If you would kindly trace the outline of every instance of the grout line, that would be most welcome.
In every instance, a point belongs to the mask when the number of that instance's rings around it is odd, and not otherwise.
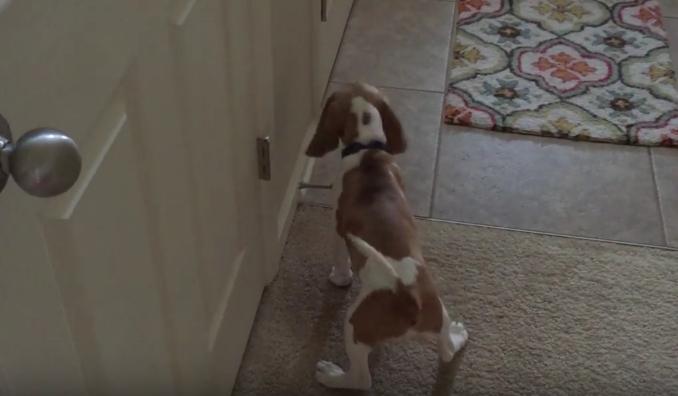
[[[620,241],[607,239],[555,233],[522,229],[467,222],[434,218],[426,217],[415,215],[414,217],[419,220],[456,225],[485,228],[495,230],[521,233],[541,236],[545,236],[594,242],[609,243],[618,245],[634,247],[651,248],[665,251],[678,252],[678,248],[670,246],[656,245],[640,243]],[[299,206],[317,207],[327,209],[335,209],[329,205],[316,203],[304,203]]]
[[[421,220],[458,225],[462,225],[514,232],[545,236],[580,240],[587,241],[609,243],[626,246],[650,248],[669,251],[678,251],[678,248],[664,245],[656,245],[634,242],[630,242],[622,241],[600,238],[580,236],[569,234],[563,234],[514,228],[488,225],[468,222],[431,218],[423,218],[416,216],[415,217]]]
[[[450,39],[448,42],[447,49],[448,53],[445,65],[444,91],[441,106],[438,115],[438,133],[436,147],[436,153],[433,174],[433,182],[429,206],[429,217],[433,217],[435,198],[437,194],[438,178],[439,174],[442,139],[444,125],[443,116],[445,105],[445,93],[448,84],[450,65],[450,59],[453,54],[453,50],[457,20],[457,5],[454,3],[453,8],[452,22],[449,34]]]
[[[440,160],[442,141],[443,127],[442,116],[442,112],[444,108],[445,102],[445,98],[443,95],[440,114],[439,118],[438,133],[436,145],[436,152],[434,164],[433,175],[433,181],[431,191],[431,195],[429,205],[429,217],[433,217],[433,214],[435,199],[437,193],[438,179]]]
[[[376,84],[372,84],[378,88],[387,89],[407,91],[424,93],[428,93],[443,94],[445,91],[439,91],[423,89],[413,88],[399,87]],[[352,82],[349,82],[337,80],[332,79],[331,83],[346,85],[352,84]]]
[[[656,199],[658,207],[659,213],[659,218],[665,245],[669,246],[668,235],[669,235],[668,230],[664,217],[664,211],[662,203],[656,169],[656,164],[652,150],[649,146],[647,149],[648,151],[651,169],[652,176],[654,185],[654,191],[656,195]]]

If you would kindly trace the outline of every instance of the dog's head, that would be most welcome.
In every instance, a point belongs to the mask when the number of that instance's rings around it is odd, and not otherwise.
[[[383,141],[386,145],[386,150],[392,154],[398,154],[406,151],[406,143],[401,124],[391,108],[385,96],[376,88],[366,84],[356,83],[332,94],[326,102],[314,136],[307,149],[306,154],[312,157],[321,157],[337,148],[340,141],[345,145],[358,142],[367,144],[374,140]]]

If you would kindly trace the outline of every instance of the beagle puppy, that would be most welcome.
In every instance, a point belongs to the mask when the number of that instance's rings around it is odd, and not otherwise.
[[[427,268],[418,242],[414,218],[404,194],[402,179],[393,155],[406,151],[406,143],[401,124],[383,95],[375,87],[357,83],[331,95],[326,102],[316,131],[307,149],[307,156],[321,157],[341,146],[343,175],[337,191],[335,261],[329,279],[335,285],[345,287],[351,284],[353,271],[358,272],[361,282],[361,289],[357,298],[350,307],[344,324],[345,348],[351,365],[346,371],[330,361],[317,362],[316,377],[321,384],[331,388],[370,389],[372,380],[368,365],[368,354],[378,343],[416,334],[434,336],[437,341],[440,358],[447,363],[465,344],[469,336],[462,323],[451,321]]]

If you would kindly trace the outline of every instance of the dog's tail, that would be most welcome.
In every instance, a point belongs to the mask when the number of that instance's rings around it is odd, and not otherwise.
[[[347,234],[347,238],[351,241],[354,247],[369,260],[372,259],[372,261],[376,263],[375,269],[386,276],[395,280],[399,278],[397,273],[386,257],[372,246],[362,239],[352,234]]]

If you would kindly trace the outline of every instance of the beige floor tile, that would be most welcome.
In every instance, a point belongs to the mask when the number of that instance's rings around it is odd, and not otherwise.
[[[674,65],[674,70],[678,64],[678,18],[665,18],[665,24],[668,35],[670,51],[672,60]],[[678,0],[675,1],[678,3]],[[678,8],[678,5],[675,7]]]
[[[664,225],[667,235],[668,244],[674,247],[678,247],[678,149],[668,148],[653,148],[652,153],[659,196],[662,210]]]
[[[406,187],[406,193],[414,212],[418,215],[429,216],[431,197],[433,186],[435,162],[440,124],[440,117],[443,94],[405,90],[389,89],[381,89],[389,98],[390,102],[401,121],[406,131],[409,147],[407,152],[398,158],[398,162],[402,170]],[[315,183],[329,184],[336,178],[340,171],[339,153],[335,152],[317,161],[311,180]],[[306,202],[312,202],[333,205],[330,192],[321,190],[309,190],[305,198]],[[329,91],[337,89],[338,85],[333,83]]]
[[[376,86],[415,89],[442,92],[445,87],[446,67],[450,43],[454,3],[442,1],[381,0],[356,0],[352,14],[335,67],[332,79],[337,82],[365,81]]]
[[[452,220],[537,231],[660,245],[665,244],[648,148],[580,142],[463,129],[445,126],[442,131],[439,162],[433,208],[433,217]]]
[[[663,15],[666,17],[678,18],[678,1],[676,0],[660,0],[660,2],[662,9]]]

